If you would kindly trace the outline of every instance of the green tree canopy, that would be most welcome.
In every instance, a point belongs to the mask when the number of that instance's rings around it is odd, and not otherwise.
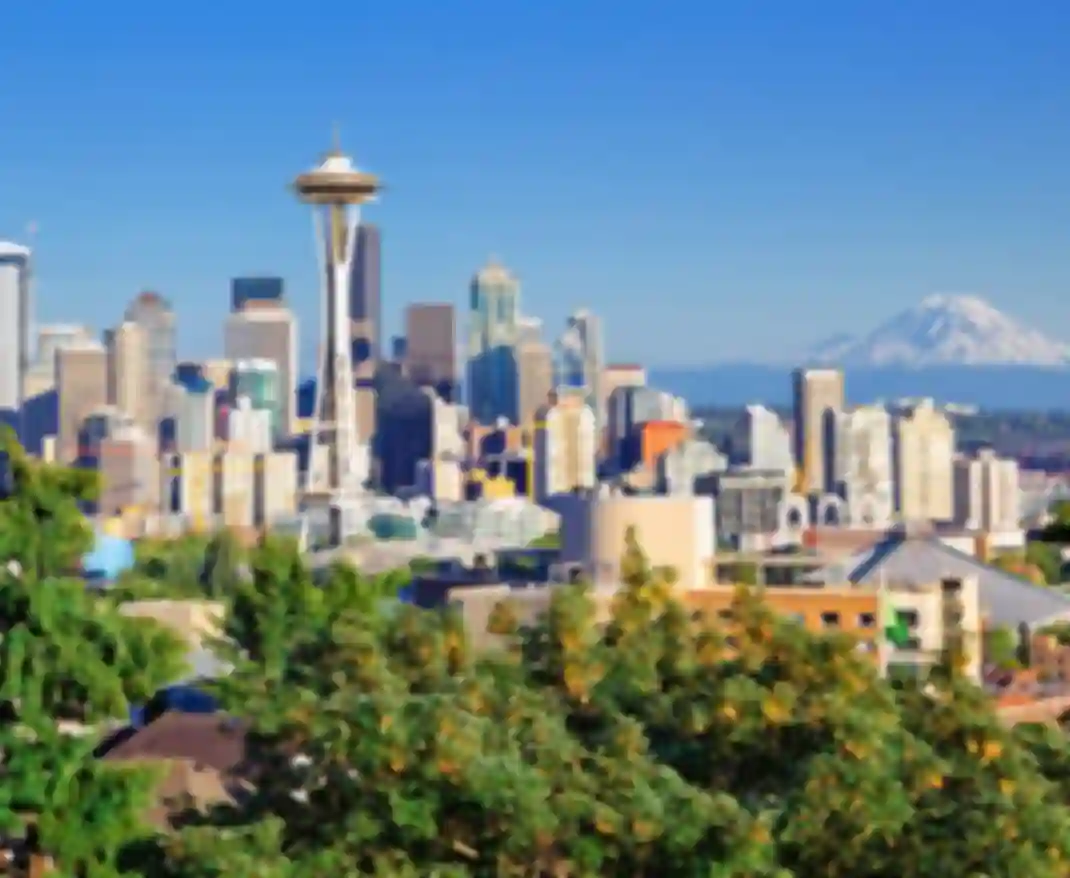
[[[107,766],[91,756],[100,734],[78,734],[79,730],[104,729],[107,722],[125,718],[129,703],[142,702],[185,671],[184,648],[178,639],[153,621],[123,617],[111,603],[87,592],[82,581],[71,575],[92,538],[78,503],[93,496],[96,484],[84,473],[28,460],[10,435],[2,443],[12,465],[13,491],[0,504],[0,750],[4,755],[4,777],[0,787],[0,831],[13,838],[30,831],[66,874],[113,875],[125,844],[138,837],[150,775]]]
[[[650,566],[632,536],[621,568],[625,586],[613,599],[608,624],[596,625],[598,595],[581,586],[556,589],[542,621],[520,628],[517,609],[506,601],[492,613],[490,629],[503,638],[501,651],[475,654],[457,614],[400,606],[383,613],[374,582],[352,578],[331,588],[336,597],[313,597],[298,564],[282,550],[254,579],[246,611],[237,611],[230,634],[248,658],[227,687],[230,708],[252,719],[250,750],[263,770],[252,799],[216,813],[206,825],[185,829],[166,852],[167,869],[176,875],[258,874],[283,877],[333,871],[382,876],[509,875],[926,878],[936,875],[1065,878],[1070,860],[1065,741],[1048,736],[1037,741],[1001,725],[983,692],[962,677],[950,659],[928,680],[890,686],[846,634],[816,635],[778,618],[746,588],[737,594],[729,624],[693,612],[676,598],[669,574]],[[265,595],[281,591],[280,610]]]

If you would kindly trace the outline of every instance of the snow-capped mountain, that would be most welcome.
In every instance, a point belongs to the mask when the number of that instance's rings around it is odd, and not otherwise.
[[[1048,366],[1070,364],[1070,345],[1054,340],[1000,312],[978,297],[967,295],[930,295],[916,307],[901,312],[863,337],[835,336],[811,349],[808,359],[812,362],[849,367],[960,365],[1023,365]]]

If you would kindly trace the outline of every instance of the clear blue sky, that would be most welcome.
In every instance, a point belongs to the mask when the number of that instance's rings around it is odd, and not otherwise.
[[[0,237],[18,238],[27,220],[39,221],[40,317],[106,327],[140,288],[156,288],[177,303],[182,353],[197,357],[219,351],[230,276],[254,272],[282,274],[310,339],[317,281],[309,218],[285,186],[329,145],[332,121],[359,163],[381,174],[391,187],[371,215],[383,226],[387,332],[397,331],[403,304],[418,300],[464,301],[468,278],[491,252],[522,278],[524,310],[557,327],[571,307],[588,306],[605,315],[610,357],[666,364],[768,356],[841,330],[860,331],[932,291],[979,293],[1001,308],[1070,339],[1070,4],[1049,0],[949,0],[629,3],[625,0],[282,3],[188,1],[174,4],[57,1],[6,3],[0,53]]]

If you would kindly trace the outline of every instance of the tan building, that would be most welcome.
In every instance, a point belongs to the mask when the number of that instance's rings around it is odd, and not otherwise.
[[[230,360],[222,359],[210,359],[203,362],[204,377],[218,389],[225,389],[230,387],[234,365]]]
[[[478,649],[494,648],[500,644],[500,637],[488,631],[488,625],[497,607],[502,604],[506,605],[519,625],[533,624],[549,609],[553,594],[553,587],[542,587],[526,589],[515,589],[504,585],[490,585],[458,586],[449,589],[448,596],[449,605],[459,611],[471,643]],[[609,620],[615,591],[611,589],[596,589],[591,593],[596,606],[595,623],[603,624]]]
[[[796,621],[812,632],[842,631],[855,636],[866,645],[865,650],[876,655],[880,628],[880,597],[877,590],[844,585],[812,587],[799,586],[781,587],[765,586],[757,591],[770,610]],[[731,620],[731,611],[737,588],[731,585],[719,585],[686,591],[684,599],[692,609],[715,615],[727,621]]]
[[[835,474],[835,441],[836,419],[845,409],[845,385],[843,372],[835,369],[803,369],[793,373],[794,458],[802,477],[800,487],[807,493],[822,493],[832,490]]]
[[[103,514],[120,514],[137,511],[143,513],[158,509],[160,486],[158,476],[159,466],[155,441],[150,439],[141,428],[132,425],[101,441],[98,464],[101,480],[99,507]]]
[[[954,517],[953,461],[955,451],[955,432],[950,420],[943,411],[934,407],[931,400],[927,400],[896,420],[894,434],[894,459],[897,515],[902,521],[951,521]]]
[[[580,394],[560,394],[538,411],[534,439],[534,462],[535,496],[541,499],[580,490],[594,490],[597,486],[597,449],[595,413]]]
[[[554,376],[553,357],[551,348],[542,341],[526,341],[517,347],[518,393],[518,416],[521,427],[531,430],[537,418],[539,409],[547,404],[553,389]]]
[[[667,495],[643,495],[631,496],[618,494],[598,496],[563,495],[545,504],[560,516],[561,562],[581,566],[597,584],[615,585],[620,579],[620,563],[629,529],[634,528],[640,545],[653,566],[667,566],[675,569],[681,588],[696,588],[709,584],[712,576],[715,548],[713,518],[713,498],[706,496]]]
[[[297,512],[298,481],[298,464],[296,452],[282,451],[260,455],[258,459],[256,490],[256,503],[254,514],[256,527],[268,527],[281,517],[290,516]]]
[[[108,357],[108,402],[147,430],[154,422],[153,413],[150,406],[154,393],[149,366],[148,334],[145,329],[137,323],[126,321],[105,333],[105,345]]]
[[[79,452],[79,434],[84,419],[92,413],[107,406],[108,394],[108,359],[106,349],[96,342],[87,341],[80,344],[58,350],[56,355],[58,410],[57,460],[61,463],[72,463],[77,459]]]

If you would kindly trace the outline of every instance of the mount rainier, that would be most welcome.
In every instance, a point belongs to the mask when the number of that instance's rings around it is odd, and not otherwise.
[[[812,349],[804,359],[810,363],[855,367],[922,367],[942,365],[1013,365],[1054,366],[1070,364],[1070,345],[1054,340],[1002,313],[978,297],[967,295],[931,295],[915,307],[902,312],[862,337],[839,334],[826,340]]]

